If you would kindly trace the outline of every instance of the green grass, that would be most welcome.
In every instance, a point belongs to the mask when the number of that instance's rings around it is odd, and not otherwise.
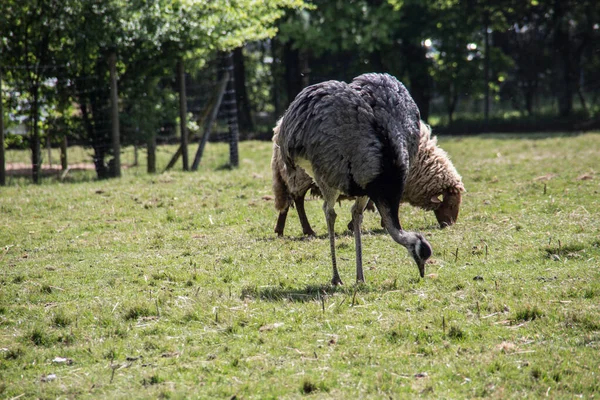
[[[405,205],[400,210],[404,228],[423,232],[435,250],[423,280],[406,252],[382,232],[375,213],[365,215],[363,245],[366,285],[354,286],[354,242],[345,227],[350,215],[348,201],[338,209],[337,239],[338,261],[345,287],[330,288],[331,268],[325,224],[319,200],[307,202],[307,213],[319,237],[304,239],[295,211],[290,212],[285,238],[277,238],[273,232],[276,216],[270,196],[270,142],[245,142],[240,145],[240,169],[223,168],[229,152],[224,144],[208,144],[200,172],[146,175],[144,165],[124,170],[120,180],[94,181],[93,176],[73,174],[65,183],[47,177],[38,187],[14,178],[0,192],[0,397],[5,398],[323,398],[539,398],[595,397],[600,390],[598,354],[600,347],[600,180],[598,168],[600,133],[575,136],[505,136],[441,138],[440,144],[451,156],[467,187],[458,224],[445,230],[437,229],[434,215]],[[159,164],[164,166],[174,147],[162,147]]]

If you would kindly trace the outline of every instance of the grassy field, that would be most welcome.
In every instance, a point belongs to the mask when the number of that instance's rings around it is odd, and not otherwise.
[[[418,279],[418,271],[407,252],[382,231],[375,213],[365,214],[363,244],[366,284],[355,286],[354,240],[345,227],[350,217],[349,202],[338,208],[338,260],[345,287],[330,288],[331,268],[325,222],[319,199],[307,202],[307,213],[319,237],[304,239],[295,211],[290,212],[284,239],[273,234],[276,215],[270,195],[270,142],[242,142],[239,170],[224,169],[229,150],[222,144],[208,144],[200,171],[194,173],[172,172],[148,176],[144,165],[124,170],[120,180],[94,181],[92,173],[72,174],[62,184],[49,177],[37,187],[22,179],[11,179],[9,186],[0,188],[0,397],[5,398],[336,398],[592,398],[600,394],[600,133],[575,136],[498,136],[440,139],[440,144],[451,156],[467,187],[458,224],[439,231],[433,214],[403,205],[400,218],[405,229],[422,231],[435,249],[424,279]],[[175,148],[165,146],[160,153],[163,166]]]

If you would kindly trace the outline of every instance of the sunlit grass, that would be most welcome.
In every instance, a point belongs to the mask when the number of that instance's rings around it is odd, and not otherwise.
[[[75,176],[61,183],[48,177],[38,187],[21,178],[0,189],[0,394],[4,398],[292,398],[308,396],[342,398],[439,398],[592,397],[600,388],[597,377],[600,336],[600,178],[599,174],[600,134],[572,136],[504,136],[440,138],[440,144],[450,154],[467,187],[458,225],[438,231],[434,214],[403,206],[400,216],[404,228],[423,232],[435,250],[423,281],[406,252],[382,232],[376,214],[365,214],[363,252],[367,284],[354,286],[354,240],[347,230],[350,202],[338,208],[337,241],[340,272],[346,286],[330,288],[331,269],[325,223],[319,199],[307,201],[307,212],[318,238],[304,239],[294,209],[290,213],[284,239],[273,234],[276,215],[270,195],[270,142],[245,142],[240,145],[240,169],[227,170],[228,147],[210,142],[198,173],[182,173],[180,164],[165,174],[146,175],[143,152],[138,167],[124,168],[122,179],[101,181]],[[176,147],[159,148],[159,170],[163,169]],[[133,155],[129,147],[121,158],[128,164]]]

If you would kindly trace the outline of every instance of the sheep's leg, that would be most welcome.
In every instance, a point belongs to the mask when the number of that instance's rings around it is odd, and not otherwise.
[[[302,228],[304,234],[310,236],[316,236],[316,235],[311,226],[307,218],[304,205],[304,200],[306,192],[305,192],[300,195],[294,197],[294,201],[296,208],[300,221]]]
[[[280,211],[276,225],[274,232],[279,236],[283,236],[286,220],[289,208],[289,207],[285,208],[285,209]]]
[[[368,199],[367,197],[360,197],[356,199],[355,203],[352,208],[352,219],[354,236],[355,240],[356,262],[356,282],[365,282],[364,278],[362,260],[362,251],[361,230],[361,226],[363,218],[363,212],[367,203]]]
[[[369,199],[363,211],[366,210],[372,211],[376,211],[373,201]],[[350,232],[353,232],[354,230],[354,220],[352,220],[348,223],[347,227]]]
[[[350,232],[354,232],[354,224],[355,222],[353,218],[349,223],[348,222],[347,228]]]

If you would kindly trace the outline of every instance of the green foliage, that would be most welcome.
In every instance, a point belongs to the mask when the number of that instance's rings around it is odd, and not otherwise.
[[[281,41],[287,41],[292,40],[296,47],[308,50],[315,56],[319,56],[326,52],[345,52],[358,51],[365,55],[379,49],[385,44],[389,44],[392,39],[391,32],[395,16],[390,5],[384,2],[376,4],[365,0],[347,2],[313,1],[314,10],[299,10],[291,14],[281,28]]]
[[[9,133],[5,135],[5,140],[4,142],[5,148],[11,147],[12,148],[22,149],[26,148],[26,144],[22,135],[17,135]]]
[[[124,1],[26,0],[20,1],[9,0],[0,2],[0,44],[3,68],[7,68],[6,78],[16,101],[21,100],[26,106],[21,108],[41,131],[35,130],[30,139],[36,141],[45,133],[82,139],[92,145],[98,165],[103,165],[105,157],[111,153],[109,93],[109,56],[114,53],[118,56],[119,93],[126,117],[121,121],[123,143],[144,143],[155,136],[162,123],[175,120],[173,88],[159,82],[164,77],[173,75],[177,61],[186,60],[188,72],[193,73],[218,51],[229,51],[248,42],[266,39],[276,35],[275,24],[287,8],[298,9],[306,6],[302,0],[256,1],[252,0],[228,1],[180,0]]]

